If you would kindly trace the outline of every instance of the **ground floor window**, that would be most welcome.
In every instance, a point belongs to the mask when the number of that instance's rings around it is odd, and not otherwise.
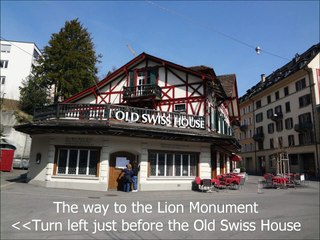
[[[149,176],[197,176],[199,157],[199,153],[193,153],[171,152],[149,151],[148,155],[149,163]]]
[[[54,174],[59,175],[72,175],[87,176],[85,175],[92,176],[98,176],[98,168],[100,160],[99,161],[100,153],[100,149],[94,148],[79,148],[61,147],[57,147],[56,151],[56,155],[55,168]]]

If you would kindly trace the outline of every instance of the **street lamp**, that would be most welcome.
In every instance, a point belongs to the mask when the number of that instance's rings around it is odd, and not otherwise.
[[[258,45],[255,49],[256,53],[259,55],[261,53],[261,49]]]

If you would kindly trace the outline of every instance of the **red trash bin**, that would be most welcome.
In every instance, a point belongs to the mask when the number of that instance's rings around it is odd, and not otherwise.
[[[1,143],[0,146],[1,150],[0,155],[0,171],[6,171],[11,172],[12,170],[12,165],[14,154],[15,149],[17,149],[13,145],[5,143]]]

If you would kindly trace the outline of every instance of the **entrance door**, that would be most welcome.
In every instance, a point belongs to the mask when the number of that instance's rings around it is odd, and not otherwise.
[[[137,96],[142,96],[143,94],[144,80],[145,76],[143,75],[146,73],[142,72],[139,72],[137,78]]]
[[[123,152],[125,151],[121,152],[116,152],[112,154],[111,154],[110,158],[109,171],[109,180],[108,189],[111,190],[123,190],[122,177],[122,169],[120,168],[116,168],[116,159],[119,158],[125,158],[131,162],[129,163],[133,165],[136,159],[136,157],[135,155],[128,152]]]

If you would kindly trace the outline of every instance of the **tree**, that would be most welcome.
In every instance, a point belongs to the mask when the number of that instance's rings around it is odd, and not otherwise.
[[[28,78],[23,81],[22,82],[22,86],[18,88],[20,88],[20,109],[26,113],[32,115],[33,115],[34,109],[35,107],[39,107],[44,106],[44,105],[49,103],[48,95],[48,91],[42,79],[40,78],[36,75],[30,75]]]
[[[37,69],[38,75],[43,76],[48,86],[55,86],[55,97],[54,102],[57,102],[59,98],[65,99],[93,85],[98,81],[97,74],[98,71],[95,65],[101,57],[101,55],[97,56],[94,47],[90,34],[77,19],[65,22],[64,28],[61,28],[60,32],[52,34],[51,38],[48,44],[44,49],[43,54],[43,58],[40,62],[40,65]]]

